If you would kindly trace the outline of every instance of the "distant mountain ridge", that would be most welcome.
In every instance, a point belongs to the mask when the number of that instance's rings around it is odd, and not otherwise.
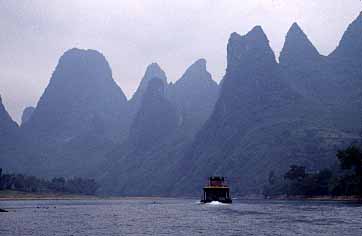
[[[173,185],[173,178],[177,168],[174,164],[182,157],[186,145],[191,142],[195,133],[203,125],[212,109],[218,95],[218,87],[206,70],[206,61],[202,59],[197,61],[187,69],[183,77],[174,84],[166,84],[167,78],[157,78],[165,73],[151,73],[148,66],[143,81],[147,78],[147,86],[143,93],[138,105],[131,98],[130,105],[138,107],[131,126],[128,139],[122,145],[110,152],[100,172],[101,180],[104,185],[103,192],[128,195],[140,195],[159,194],[169,191]],[[158,72],[163,71],[160,67],[153,64]]]
[[[191,192],[195,193],[203,186],[199,179],[212,175],[225,175],[234,180],[236,192],[245,193],[258,192],[272,170],[277,172],[287,169],[289,165],[297,163],[316,170],[329,165],[334,161],[336,148],[357,140],[362,121],[361,92],[361,76],[348,73],[339,74],[336,70],[351,67],[344,64],[348,57],[340,61],[332,55],[328,57],[321,56],[298,25],[293,24],[287,35],[285,44],[280,56],[280,64],[276,63],[274,55],[268,44],[268,40],[260,26],[256,26],[245,37],[234,33],[229,38],[227,57],[227,67],[219,97],[213,113],[192,144],[179,164],[180,169],[188,171],[180,172],[174,193]],[[351,28],[355,30],[359,24],[353,22],[345,34],[358,36],[362,32],[362,28],[357,32],[351,33]],[[344,36],[340,45],[346,45]],[[357,38],[349,41],[358,42]],[[362,21],[360,16],[356,21]],[[347,120],[348,125],[342,123]]]
[[[218,85],[208,72],[205,59],[197,59],[175,83],[169,83],[166,74],[156,62],[149,65],[134,95],[129,101],[113,79],[111,69],[103,54],[94,50],[71,49],[64,53],[35,109],[25,110],[21,127],[11,120],[0,98],[0,165],[21,172],[46,176],[76,176],[96,177],[102,184],[101,193],[121,195],[197,195],[208,175],[224,175],[230,178],[234,193],[259,193],[270,172],[283,173],[292,164],[303,165],[314,171],[334,163],[336,150],[360,138],[362,119],[362,22],[361,14],[347,29],[335,51],[326,57],[321,55],[298,24],[294,23],[288,31],[278,63],[261,26],[257,26],[244,35],[231,33],[227,46],[227,67],[222,82]]]
[[[72,49],[64,53],[60,60],[44,93],[41,97],[30,119],[24,127],[24,130],[30,129],[35,131],[49,134],[50,138],[55,138],[61,142],[74,137],[93,128],[95,123],[100,122],[112,123],[116,126],[122,119],[122,110],[126,105],[127,100],[125,96],[113,79],[111,70],[104,56],[98,52],[93,50]],[[114,132],[113,129],[108,130],[104,129],[105,132]]]
[[[103,159],[104,154],[127,135],[126,121],[128,112],[127,99],[112,77],[112,72],[108,63],[102,54],[94,50],[83,50],[74,48],[65,52],[60,59],[47,87],[28,121],[21,126],[21,130],[27,140],[26,145],[36,153],[33,158],[38,167],[33,171],[48,175],[67,175],[76,172],[86,175]]]

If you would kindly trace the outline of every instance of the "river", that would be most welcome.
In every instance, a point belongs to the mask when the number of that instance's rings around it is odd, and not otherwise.
[[[103,235],[188,235],[262,235],[279,236],[283,235],[292,236],[296,235],[321,236],[362,236],[362,204],[333,202],[281,201],[235,201],[232,205],[216,204],[200,204],[194,199],[123,199],[121,200],[52,200],[30,201],[0,201],[0,208],[6,208],[9,212],[0,214],[0,236],[25,236],[34,235],[38,236],[65,235],[83,236]]]

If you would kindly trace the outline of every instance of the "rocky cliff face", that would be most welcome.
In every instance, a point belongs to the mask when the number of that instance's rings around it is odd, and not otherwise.
[[[199,59],[190,66],[182,76],[182,77],[173,84],[169,86],[168,92],[168,96],[171,102],[177,107],[179,115],[179,125],[181,126],[182,134],[191,137],[199,130],[209,117],[217,100],[219,88],[216,82],[212,79],[211,74],[207,71],[205,59]]]

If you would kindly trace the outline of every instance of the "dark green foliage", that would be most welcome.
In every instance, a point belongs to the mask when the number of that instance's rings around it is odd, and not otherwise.
[[[96,194],[95,193],[98,188],[98,186],[94,179],[84,179],[77,177],[76,178],[72,178],[67,180],[64,185],[65,190],[63,191],[67,192],[83,194],[90,195]]]
[[[0,190],[13,190],[26,192],[41,193],[58,193],[81,194],[92,195],[96,193],[98,186],[94,179],[85,179],[77,177],[68,179],[63,178],[65,177],[54,178],[51,180],[18,174],[2,174],[2,170],[0,167]]]
[[[57,192],[64,192],[65,190],[65,186],[66,180],[62,177],[58,178],[53,178],[50,183],[50,187],[56,191]]]
[[[284,180],[281,176],[277,176],[274,171],[269,172],[268,185],[265,186],[263,190],[263,195],[266,196],[270,197],[274,196],[283,195],[286,193],[287,189],[287,185],[286,185]]]
[[[353,145],[344,150],[340,150],[338,151],[337,156],[340,162],[342,170],[343,169],[345,169],[349,170],[353,169],[355,175],[361,176],[362,174],[362,151],[357,147]]]
[[[272,171],[269,173],[268,182],[270,185],[274,185],[276,182],[276,178],[277,178],[274,171]]]
[[[304,179],[306,175],[305,169],[307,169],[303,166],[292,165],[290,168],[290,170],[285,174],[284,178],[287,179],[291,180],[295,180],[299,181]]]
[[[264,187],[264,195],[270,197],[277,195],[298,196],[324,196],[328,195],[335,196],[362,196],[362,153],[361,149],[353,145],[343,150],[339,150],[337,153],[337,157],[339,162],[340,168],[336,170],[326,169],[321,170],[315,173],[307,173],[305,167],[303,166],[292,165],[287,173],[282,177],[275,176],[274,172],[270,173],[268,181],[269,185]]]
[[[362,151],[358,146],[352,145],[346,149],[338,151],[337,156],[340,163],[341,168],[343,171],[343,175],[337,178],[338,183],[336,191],[337,193],[341,192],[345,195],[362,195]]]
[[[322,196],[330,194],[330,186],[333,175],[332,171],[328,169],[324,169],[316,173],[308,173],[305,171],[305,167],[293,165],[287,173],[282,177],[275,177],[276,181],[275,180],[273,185],[269,180],[269,186],[264,186],[264,196],[284,195],[293,196]]]

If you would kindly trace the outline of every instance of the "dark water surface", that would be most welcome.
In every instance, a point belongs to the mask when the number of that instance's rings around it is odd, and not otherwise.
[[[27,201],[0,201],[0,208],[8,209],[9,213],[0,213],[0,235],[22,236],[35,235],[40,236],[47,235],[85,235],[89,236],[98,235],[286,235],[291,236],[295,235],[356,236],[362,236],[362,205],[349,203],[321,202],[307,202],[297,201],[293,202],[275,201],[244,201],[236,202],[231,205],[199,205],[196,200],[168,199],[152,200],[126,199],[124,200],[71,200]]]

